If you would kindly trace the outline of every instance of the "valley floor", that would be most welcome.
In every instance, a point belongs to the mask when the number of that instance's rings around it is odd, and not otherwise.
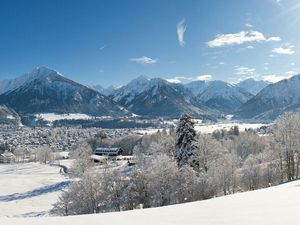
[[[142,225],[148,225],[152,224],[159,225],[196,225],[200,224],[211,225],[279,225],[286,224],[293,225],[300,224],[299,212],[300,192],[300,180],[273,187],[260,190],[226,196],[208,200],[158,208],[112,213],[64,217],[11,218],[0,217],[0,224],[9,225],[31,225],[68,224],[77,225],[81,224],[98,225]],[[26,168],[31,164],[23,164],[17,169],[10,166],[0,166],[0,212],[2,216],[24,216],[24,212],[32,211],[32,215],[45,215],[52,203],[54,203],[62,184],[67,181],[64,177],[57,172],[58,168],[37,164],[32,164],[30,168]]]

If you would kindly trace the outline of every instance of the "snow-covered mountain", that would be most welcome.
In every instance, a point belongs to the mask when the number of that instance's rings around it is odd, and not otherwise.
[[[55,71],[45,67],[41,67],[33,70],[28,76],[31,79],[28,79],[16,88],[4,93],[0,97],[0,103],[9,106],[21,114],[44,113],[81,113],[98,116],[109,115],[126,115],[128,112],[114,102],[112,100],[96,91],[75,82],[64,77]]]
[[[202,93],[208,85],[211,82],[207,81],[200,80],[198,81],[193,81],[184,85],[187,89],[188,89],[196,96]]]
[[[238,116],[244,118],[254,118],[267,119],[271,120],[274,119],[279,115],[286,111],[297,111],[300,107],[300,75],[297,75],[289,79],[283,80],[277,83],[271,84],[266,87],[261,91],[253,98],[240,107],[237,113]]]
[[[112,85],[106,88],[100,85],[90,85],[87,87],[91,87],[90,88],[95,90],[106,96],[108,96],[113,93],[116,89],[113,85],[112,87]]]
[[[263,80],[258,80],[251,78],[247,79],[246,79],[238,83],[237,86],[244,89],[254,95],[255,95],[260,92],[260,91],[271,83]]]
[[[133,112],[140,115],[162,116],[171,117],[178,117],[181,113],[185,112],[195,116],[203,115],[207,114],[211,114],[207,107],[194,104],[193,99],[192,93],[181,84],[176,84],[170,83],[165,80],[158,78],[154,78],[150,79],[144,76],[140,76],[129,83],[113,92],[111,96],[110,96],[113,100],[127,108]]]
[[[222,81],[214,80],[216,81],[195,81],[185,85],[196,97],[196,98],[199,103],[216,110],[227,113],[233,112],[237,108],[250,99],[253,95],[245,90],[241,88]]]

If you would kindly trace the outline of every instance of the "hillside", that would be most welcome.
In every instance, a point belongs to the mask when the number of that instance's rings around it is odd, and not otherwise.
[[[129,211],[116,213],[98,214],[78,216],[61,217],[27,218],[2,218],[1,222],[6,225],[37,225],[41,224],[48,225],[66,224],[79,225],[85,224],[94,225],[117,225],[121,224],[126,225],[165,225],[169,224],[176,225],[197,225],[201,224],[218,225],[274,225],[291,224],[289,225],[299,224],[300,181],[297,181],[260,190],[226,196],[208,200],[164,207],[141,210]]]

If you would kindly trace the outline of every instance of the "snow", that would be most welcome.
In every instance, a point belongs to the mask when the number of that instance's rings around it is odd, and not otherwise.
[[[11,120],[15,119],[15,117],[11,115],[7,115],[7,119],[11,119]]]
[[[250,129],[248,128],[254,129],[261,128],[259,127],[264,126],[268,124],[256,123],[242,123],[228,122],[230,123],[225,123],[207,124],[195,124],[195,127],[196,131],[203,133],[211,133],[216,130],[220,130],[222,129],[229,130],[234,126],[238,126],[240,131],[244,131],[246,129]]]
[[[93,119],[93,117],[89,115],[78,113],[63,114],[47,113],[42,113],[40,114],[36,114],[35,117],[39,119],[46,120],[44,121],[52,122],[60,120],[88,120]]]
[[[212,225],[271,225],[294,224],[299,224],[300,180],[274,187],[248,192],[225,196],[208,200],[157,208],[130,211],[113,213],[87,215],[64,217],[50,217],[28,218],[1,218],[1,224],[10,225],[37,225],[41,224],[48,225],[66,224],[79,225],[85,224],[94,225],[121,225],[153,225],[197,225],[201,224]],[[16,208],[11,209],[16,211]]]
[[[52,206],[56,202],[60,192],[69,182],[67,178],[59,173],[60,168],[55,166],[45,165],[38,163],[27,163],[23,164],[13,164],[9,165],[5,164],[0,164],[0,221],[3,221],[1,217],[13,217],[36,216],[40,216],[47,215]]]
[[[197,132],[206,133],[211,133],[216,130],[222,130],[220,129],[230,130],[232,127],[237,126],[239,127],[239,131],[243,131],[250,128],[255,129],[259,128],[263,126],[267,126],[270,124],[256,123],[244,123],[232,122],[218,123],[212,124],[204,123],[203,124],[201,120],[194,120],[195,122],[195,129]],[[136,129],[137,134],[152,134],[158,132],[156,131],[161,131],[164,129],[151,128],[148,128],[144,129]],[[174,120],[170,121],[164,121],[165,124],[176,126],[177,122],[177,121]],[[170,129],[166,129],[167,131]]]

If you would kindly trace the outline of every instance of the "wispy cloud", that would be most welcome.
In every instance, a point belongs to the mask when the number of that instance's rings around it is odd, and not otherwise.
[[[100,51],[104,50],[107,46],[108,45],[102,45],[99,49]]]
[[[251,28],[253,27],[253,25],[249,23],[246,23],[245,26]]]
[[[253,49],[254,47],[250,45],[245,48],[247,49]]]
[[[186,30],[186,26],[185,21],[184,19],[180,21],[177,25],[177,33],[179,44],[182,48],[185,44],[184,37]]]
[[[298,75],[297,74],[297,72],[293,71],[288,71],[284,73],[290,76]]]
[[[204,75],[200,75],[196,77],[196,80],[202,80],[207,81],[212,79],[212,75],[208,74]]]
[[[255,68],[251,68],[243,66],[236,66],[235,68],[236,74],[241,75],[247,75],[251,74],[250,75],[255,73],[256,71],[256,69]]]
[[[217,35],[214,39],[206,43],[209,47],[213,48],[218,47],[229,46],[236,45],[240,45],[246,43],[268,41],[277,41],[281,40],[280,37],[275,37],[266,38],[262,32],[256,31],[251,30],[249,31],[241,31],[238,33],[221,34]]]
[[[272,53],[287,55],[292,55],[296,52],[292,49],[296,46],[292,45],[287,45],[283,47],[274,48],[272,51]]]
[[[155,59],[145,56],[141,56],[143,57],[134,58],[130,58],[129,60],[142,64],[146,65],[149,64],[155,64],[158,60],[157,58]]]
[[[273,74],[269,75],[263,76],[263,80],[273,83],[274,83],[278,82],[282,80],[291,78],[294,75],[280,75]]]

